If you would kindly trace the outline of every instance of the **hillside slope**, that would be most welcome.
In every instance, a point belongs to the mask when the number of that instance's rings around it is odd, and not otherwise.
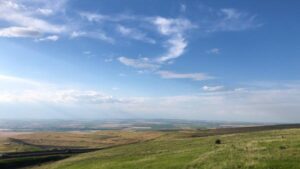
[[[190,135],[185,133],[169,133],[157,140],[114,148],[76,156],[57,162],[37,167],[35,168],[50,169],[197,169],[278,169],[296,169],[300,168],[300,129],[289,129],[285,130],[279,130],[226,135],[203,137],[190,137]],[[215,139],[221,139],[221,144],[215,144]]]

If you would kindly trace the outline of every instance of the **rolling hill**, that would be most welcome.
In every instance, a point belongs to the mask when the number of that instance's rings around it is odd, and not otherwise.
[[[166,132],[160,137],[154,140],[149,141],[136,144],[127,145],[99,151],[77,155],[63,160],[34,167],[37,169],[296,169],[300,168],[300,129],[286,129],[282,130],[259,131],[243,133],[229,134],[210,136],[196,136],[200,132],[196,130],[190,131],[180,131]],[[217,139],[221,139],[221,144],[216,144]]]

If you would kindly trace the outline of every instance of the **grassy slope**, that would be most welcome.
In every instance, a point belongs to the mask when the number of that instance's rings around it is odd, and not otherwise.
[[[184,134],[169,134],[157,140],[143,143],[119,147],[102,151],[78,155],[74,157],[50,164],[38,167],[45,169],[91,169],[150,169],[194,169],[198,168],[209,169],[236,169],[240,168],[259,169],[293,169],[300,168],[300,129],[291,129],[287,130],[281,130],[229,135],[205,137],[203,138],[192,138]],[[221,145],[214,145],[215,138],[219,138],[223,141]]]

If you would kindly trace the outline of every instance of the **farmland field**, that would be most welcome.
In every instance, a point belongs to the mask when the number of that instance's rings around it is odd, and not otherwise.
[[[104,131],[86,132],[82,132],[79,131],[75,132],[38,132],[30,134],[20,135],[13,137],[29,144],[36,145],[40,147],[49,148],[68,148],[72,147],[79,148],[97,148],[106,147],[125,144],[134,143],[151,139],[161,136],[159,132],[155,132],[147,131],[143,132],[125,131]]]
[[[6,132],[0,131],[0,153],[3,152],[15,152],[32,151],[39,150],[39,148],[35,146],[20,144],[14,142],[9,138],[14,137],[15,137],[20,134],[21,134],[21,132]],[[24,132],[22,133],[23,135],[24,133]]]

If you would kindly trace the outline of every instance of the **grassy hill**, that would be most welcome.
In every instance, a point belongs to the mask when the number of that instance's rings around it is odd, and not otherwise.
[[[35,167],[45,169],[296,169],[300,168],[300,129],[287,129],[280,130],[253,132],[238,134],[230,134],[217,136],[199,137],[195,137],[199,131],[194,131],[168,132],[157,139],[151,141],[123,146],[105,150],[89,153],[74,156],[70,158],[49,164]],[[215,139],[220,139],[222,144],[215,144]]]

